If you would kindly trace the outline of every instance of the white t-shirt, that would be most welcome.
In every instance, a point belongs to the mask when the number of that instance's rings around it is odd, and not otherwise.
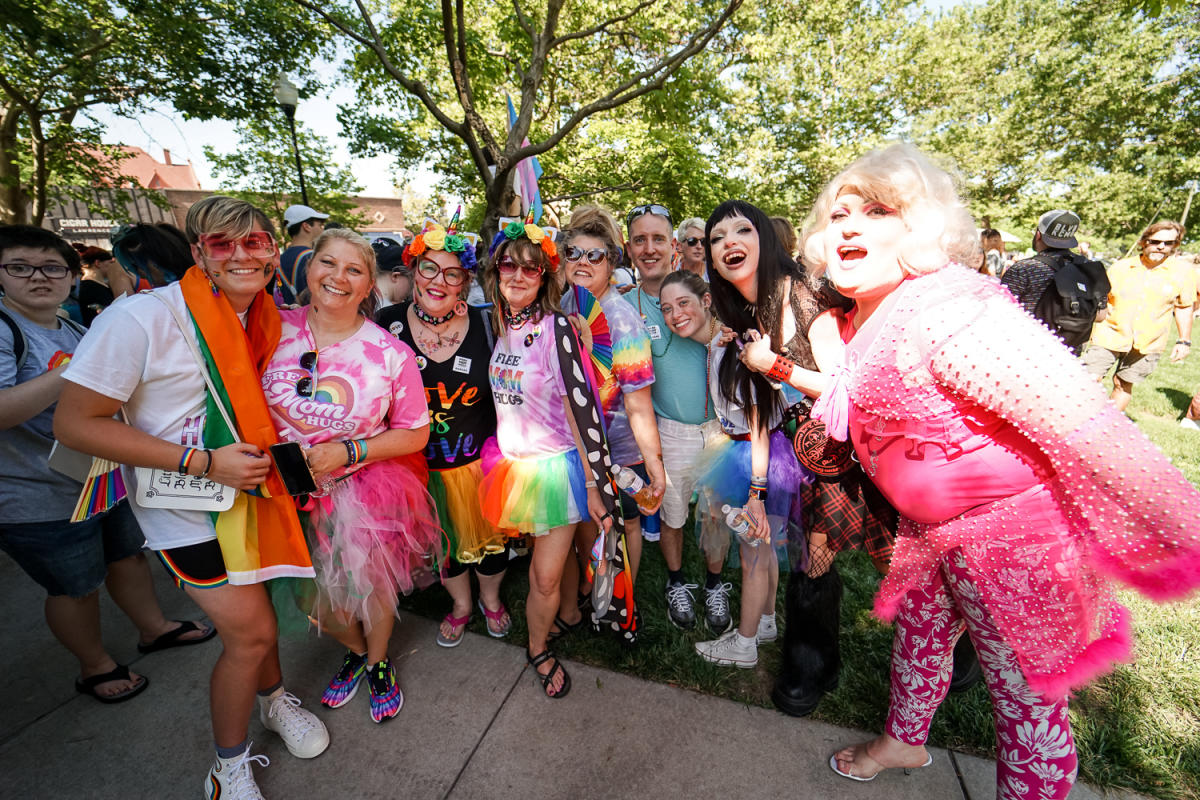
[[[722,362],[734,345],[720,346],[718,343],[723,334],[718,332],[711,341],[709,347],[710,352],[709,391],[715,412],[723,431],[730,436],[743,436],[750,433],[743,403],[731,402],[724,397],[720,388],[719,370]],[[774,428],[782,417],[781,401],[776,391],[775,405],[770,414],[768,429]]]
[[[205,383],[194,358],[169,310],[157,299],[142,294],[120,299],[98,316],[77,349],[64,374],[64,379],[123,402],[129,425],[159,438],[184,446],[201,447],[205,418]],[[201,543],[216,538],[210,512],[143,508],[134,501],[130,504],[152,550],[163,550]],[[155,291],[176,309],[186,324],[191,322],[178,282]],[[132,495],[134,488],[133,468],[125,467],[122,473]]]

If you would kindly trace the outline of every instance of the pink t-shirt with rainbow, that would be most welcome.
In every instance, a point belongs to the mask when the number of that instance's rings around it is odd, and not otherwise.
[[[273,421],[281,439],[312,445],[325,442],[372,437],[389,429],[415,429],[430,423],[421,376],[411,349],[368,319],[352,336],[319,351],[315,373],[315,387],[311,397],[302,397],[297,390],[297,382],[311,374],[300,366],[301,355],[317,348],[307,324],[306,308],[279,311],[282,322],[281,340],[261,380]],[[337,470],[333,477],[339,477],[345,470]]]

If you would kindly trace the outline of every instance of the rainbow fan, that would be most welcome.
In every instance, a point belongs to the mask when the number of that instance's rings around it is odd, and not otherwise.
[[[607,382],[610,376],[613,358],[612,351],[612,339],[607,319],[596,297],[586,289],[577,285],[572,287],[576,310],[585,320],[591,335],[591,361],[597,373],[597,388]]]

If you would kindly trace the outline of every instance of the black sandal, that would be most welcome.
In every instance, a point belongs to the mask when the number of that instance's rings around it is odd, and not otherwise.
[[[206,625],[203,629],[193,621],[187,620],[178,620],[179,626],[161,635],[148,644],[138,643],[137,648],[140,653],[147,654],[171,648],[195,645],[208,641],[216,635],[215,627]],[[186,639],[180,638],[191,632],[207,631],[204,635],[193,639]]]
[[[572,624],[566,622],[560,616],[556,615],[553,625],[559,630],[551,630],[547,635],[547,642],[552,643],[576,631],[583,627],[586,621],[586,617],[582,616],[578,621]]]
[[[97,692],[96,688],[102,684],[115,681],[130,681],[131,677],[128,667],[124,665],[119,665],[110,672],[85,678],[77,678],[75,682],[76,691],[82,694],[90,695],[99,702],[107,704],[114,704],[124,702],[138,695],[148,687],[149,681],[145,675],[139,676],[139,681],[129,688],[114,695],[106,696]]]
[[[571,687],[571,678],[556,655],[545,649],[538,656],[533,656],[527,651],[527,663],[533,667],[535,675],[542,683],[543,692],[551,699],[560,699],[566,696]],[[554,677],[558,671],[562,673],[563,679],[561,688],[556,694],[550,694],[550,690]],[[537,671],[537,667],[553,658],[554,665],[549,672],[544,675]]]

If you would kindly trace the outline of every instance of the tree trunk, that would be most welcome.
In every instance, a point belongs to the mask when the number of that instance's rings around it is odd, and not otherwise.
[[[20,111],[13,105],[0,106],[0,224],[23,224],[27,222],[28,199],[21,185],[17,156],[18,143],[17,132]]]
[[[49,173],[46,142],[41,123],[41,119],[33,116],[30,121],[31,144],[33,157],[33,205],[31,215],[31,224],[41,226],[45,214],[47,203],[47,186],[49,179]]]

